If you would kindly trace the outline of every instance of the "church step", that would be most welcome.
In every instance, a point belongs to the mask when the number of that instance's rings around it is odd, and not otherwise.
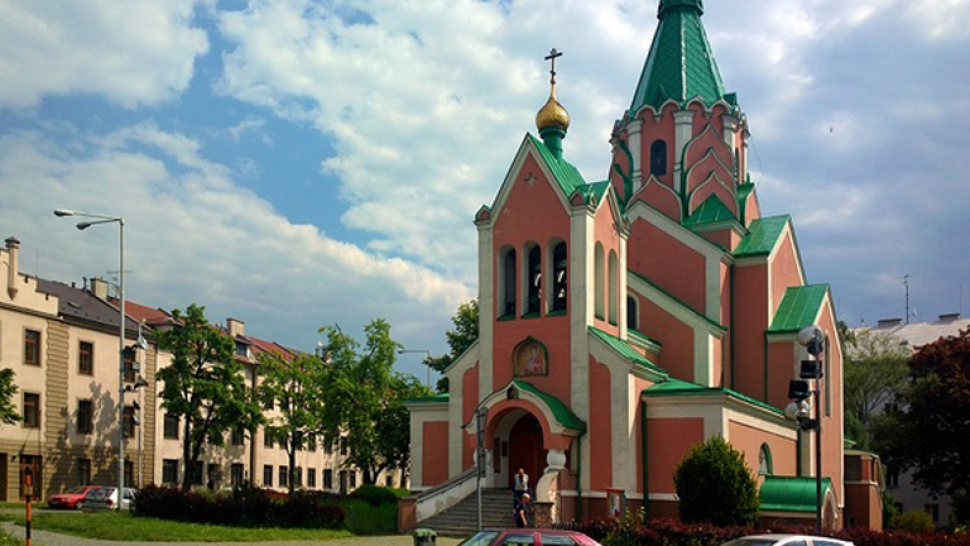
[[[420,523],[418,527],[434,529],[441,536],[469,536],[478,531],[478,525],[477,495],[473,493],[451,508]],[[483,489],[482,494],[482,514],[483,526],[487,528],[495,528],[510,527],[514,525],[512,514],[513,504],[513,496],[511,491],[507,489]]]

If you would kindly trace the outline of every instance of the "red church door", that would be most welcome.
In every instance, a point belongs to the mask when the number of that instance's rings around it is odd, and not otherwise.
[[[529,489],[534,489],[543,469],[545,457],[543,447],[541,426],[536,418],[530,414],[522,417],[514,424],[509,436],[509,487],[513,487],[513,477],[519,468],[523,468],[529,477]]]

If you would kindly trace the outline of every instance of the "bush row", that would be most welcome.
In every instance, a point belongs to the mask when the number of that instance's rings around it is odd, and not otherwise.
[[[641,518],[633,516],[621,519],[611,518],[573,526],[578,530],[600,541],[606,546],[717,546],[736,537],[754,534],[773,533],[814,534],[814,528],[786,526],[759,529],[746,527],[719,527],[707,524],[683,524],[677,521],[660,519],[643,523]],[[857,546],[970,546],[970,533],[959,534],[931,533],[914,533],[902,531],[877,532],[862,528],[850,528],[828,535],[835,538],[852,541]]]

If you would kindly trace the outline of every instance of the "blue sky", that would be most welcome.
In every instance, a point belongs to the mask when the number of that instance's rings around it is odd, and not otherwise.
[[[135,301],[168,309],[203,303],[215,322],[230,316],[245,320],[248,333],[303,348],[313,348],[319,326],[337,323],[358,335],[364,323],[380,315],[391,321],[395,337],[410,348],[444,351],[444,332],[457,305],[477,293],[474,212],[494,197],[514,153],[548,92],[544,55],[552,46],[566,52],[558,64],[560,99],[573,115],[564,153],[592,181],[606,177],[611,125],[629,104],[656,22],[656,2],[648,0],[553,1],[403,0],[169,0],[95,1],[13,0],[0,7],[0,234],[22,240],[22,270],[52,279],[77,281],[117,268],[117,234],[107,228],[79,232],[50,212],[60,207],[127,216],[128,294]],[[961,127],[970,112],[970,0],[751,0],[732,2],[708,0],[704,21],[727,87],[736,92],[751,124],[751,169],[765,214],[792,213],[810,282],[831,282],[840,318],[853,325],[904,314],[903,275],[910,274],[911,302],[921,321],[970,307],[970,254],[966,243],[970,138]],[[419,374],[420,355],[404,355],[401,367]]]

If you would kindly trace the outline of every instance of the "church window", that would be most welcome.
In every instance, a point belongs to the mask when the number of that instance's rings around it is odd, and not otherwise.
[[[759,464],[758,473],[761,475],[773,475],[773,466],[770,448],[767,444],[762,444],[759,453]]]
[[[503,261],[503,277],[502,281],[503,285],[503,295],[501,313],[501,317],[514,317],[516,312],[516,250],[511,248],[506,251]]]
[[[541,287],[541,249],[537,244],[528,251],[528,262],[527,279],[528,283],[527,290],[527,305],[526,314],[538,314],[540,311]]]
[[[627,316],[626,321],[628,330],[637,330],[637,323],[638,319],[637,308],[637,299],[633,296],[627,296]]]
[[[604,250],[602,244],[597,242],[595,248],[594,261],[594,286],[595,316],[601,320],[605,319],[604,291],[605,287],[604,270]]]
[[[567,297],[568,293],[567,288],[567,248],[565,242],[560,242],[554,246],[553,257],[553,290],[552,311],[566,311],[567,307]]]
[[[667,146],[665,140],[657,140],[652,143],[650,154],[650,174],[660,176],[667,174]]]
[[[609,254],[609,322],[614,325],[618,325],[619,305],[619,275],[617,253],[612,249]]]

